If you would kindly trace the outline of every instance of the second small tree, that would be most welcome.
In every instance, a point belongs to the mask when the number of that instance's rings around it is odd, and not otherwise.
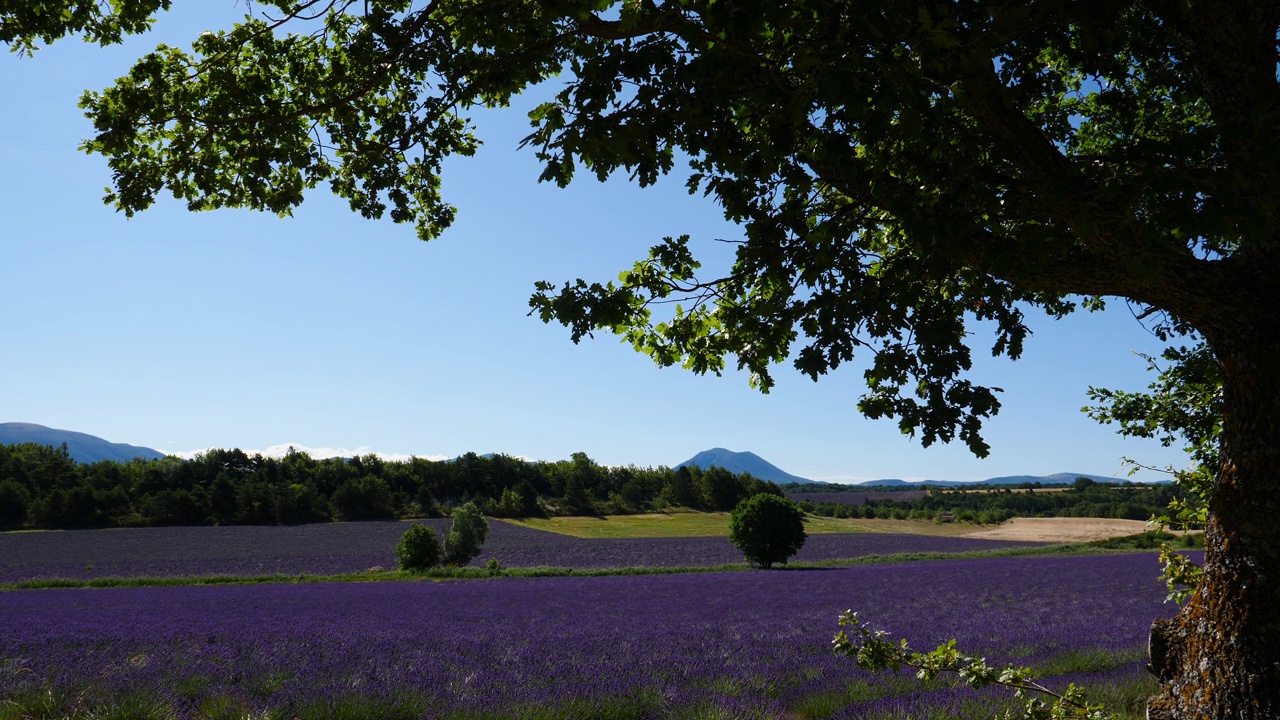
[[[784,563],[802,548],[807,537],[804,529],[802,513],[789,499],[770,494],[758,494],[741,501],[732,511],[729,528],[729,538],[743,553],[748,562],[767,569],[776,563]]]
[[[453,511],[451,526],[444,543],[443,562],[448,565],[459,566],[465,565],[480,552],[480,548],[486,540],[489,529],[488,524],[478,507],[471,501]]]

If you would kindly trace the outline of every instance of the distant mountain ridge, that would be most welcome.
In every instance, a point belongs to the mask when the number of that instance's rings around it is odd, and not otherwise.
[[[148,447],[113,442],[85,433],[52,428],[32,423],[9,422],[0,424],[0,444],[38,443],[56,448],[66,442],[69,456],[80,463],[92,463],[104,460],[127,462],[135,458],[160,459],[166,454]],[[713,448],[699,453],[674,467],[694,466],[704,469],[717,466],[734,473],[747,473],[757,478],[781,484],[792,483],[825,485],[832,484],[790,474],[752,452],[737,452],[722,448]],[[1000,485],[1034,484],[1038,482],[1044,485],[1069,485],[1081,476],[1101,483],[1120,484],[1126,479],[1078,473],[1057,473],[1044,476],[1019,475],[995,477],[979,481],[920,480],[883,479],[851,484],[868,487],[949,487],[981,484]],[[495,453],[487,453],[482,457],[492,457]]]
[[[919,481],[910,481],[899,479],[886,479],[867,481],[856,483],[860,486],[913,487],[950,487],[982,484],[989,485],[1014,485],[1039,483],[1043,485],[1070,485],[1078,478],[1086,478],[1100,483],[1119,484],[1127,481],[1128,479],[1093,475],[1085,473],[1056,473],[1051,475],[1041,476],[1021,475],[996,477],[975,481],[956,481],[928,479]]]
[[[695,466],[702,469],[717,466],[734,473],[748,473],[757,478],[778,483],[812,483],[812,480],[790,474],[778,468],[752,452],[736,452],[721,448],[714,448],[700,453],[674,467]]]
[[[714,465],[735,473],[748,473],[758,478],[779,483],[832,484],[821,481],[815,481],[785,472],[752,452],[736,452],[721,448],[714,448],[699,453],[674,467],[693,466],[705,469]],[[1125,482],[1125,478],[1106,477],[1084,473],[1056,473],[1044,476],[1019,475],[994,477],[978,481],[957,481],[928,479],[919,481],[910,481],[899,479],[882,479],[849,484],[871,487],[943,487],[966,486],[981,484],[998,485],[1012,485],[1040,483],[1044,485],[1068,485],[1082,477],[1101,483],[1119,484]]]
[[[57,448],[66,442],[69,457],[80,463],[92,463],[104,460],[126,462],[134,458],[151,459],[162,459],[166,454],[150,448],[121,443],[113,443],[90,434],[51,428],[33,423],[9,422],[0,424],[0,444],[37,443]]]

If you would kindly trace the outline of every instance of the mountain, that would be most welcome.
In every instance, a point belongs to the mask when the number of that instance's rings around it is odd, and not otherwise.
[[[69,456],[80,463],[91,463],[103,460],[126,462],[134,458],[155,459],[164,458],[165,454],[150,448],[110,442],[101,438],[83,433],[52,428],[30,423],[0,423],[0,444],[36,443],[56,447],[66,443]]]
[[[824,483],[792,475],[780,469],[751,452],[736,452],[721,448],[714,448],[700,453],[674,467],[695,466],[705,469],[712,466],[718,466],[735,473],[748,473],[763,480],[769,480],[780,484],[787,483]],[[853,483],[865,487],[949,487],[983,485],[1014,485],[1039,483],[1046,486],[1072,484],[1077,478],[1084,477],[1099,483],[1122,484],[1129,479],[1094,475],[1083,473],[1056,473],[1043,476],[1022,475],[994,477],[978,481],[957,481],[929,479],[916,481],[897,479],[884,479]]]
[[[1078,478],[1084,477],[1100,483],[1117,484],[1125,482],[1129,478],[1120,478],[1100,476],[1081,473],[1056,473],[1045,476],[1006,476],[987,479],[983,483],[996,485],[1030,483],[1040,482],[1045,485],[1053,485],[1057,484],[1068,485],[1074,482]]]
[[[734,473],[748,473],[757,478],[778,483],[811,483],[811,480],[789,474],[751,452],[736,452],[721,448],[714,448],[699,453],[674,467],[694,466],[704,469],[717,466]]]
[[[899,479],[891,479],[868,481],[857,484],[861,486],[922,487],[928,486],[943,487],[951,487],[975,485],[1014,485],[1039,483],[1043,485],[1070,485],[1078,478],[1087,478],[1099,483],[1118,484],[1125,483],[1129,479],[1092,475],[1084,473],[1056,473],[1044,476],[1019,475],[994,477],[978,481],[954,481],[936,480],[906,481]]]
[[[895,478],[891,479],[883,479],[854,483],[850,483],[862,486],[900,487],[933,486],[949,486],[961,483],[953,481],[944,481],[928,479],[917,481],[910,481]]]

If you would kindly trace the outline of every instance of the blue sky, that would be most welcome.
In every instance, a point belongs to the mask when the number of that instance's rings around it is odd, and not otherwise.
[[[760,395],[736,372],[717,378],[658,368],[610,335],[574,346],[565,330],[525,316],[535,280],[612,279],[663,236],[690,233],[703,256],[724,259],[724,245],[713,241],[740,237],[711,202],[686,195],[680,174],[646,190],[618,178],[603,184],[584,176],[566,191],[535,181],[540,170],[531,152],[515,149],[528,128],[524,107],[476,115],[484,145],[477,157],[453,161],[445,175],[445,197],[459,208],[458,222],[441,239],[422,244],[409,226],[361,219],[321,188],[290,219],[235,210],[193,214],[171,199],[130,220],[100,202],[110,176],[104,161],[75,149],[92,130],[75,105],[82,91],[104,87],[159,41],[184,45],[204,28],[229,26],[245,7],[228,1],[193,4],[164,19],[154,32],[122,47],[103,49],[70,40],[40,51],[34,59],[0,55],[4,108],[0,115],[0,287],[5,343],[0,358],[0,421],[29,421],[178,453],[219,446],[263,451],[275,445],[441,458],[475,450],[554,460],[580,450],[605,464],[673,465],[711,446],[753,451],[791,473],[816,479],[924,478],[955,479],[1062,472],[1120,475],[1122,455],[1150,464],[1185,464],[1184,454],[1153,442],[1121,438],[1079,413],[1089,384],[1134,389],[1150,381],[1137,351],[1155,353],[1160,347],[1119,301],[1104,313],[1081,313],[1058,322],[1037,317],[1022,361],[990,360],[978,336],[974,379],[1003,387],[1004,410],[986,427],[993,454],[979,461],[959,445],[922,448],[890,422],[864,420],[854,407],[861,390],[861,367],[848,366],[815,383],[784,366],[770,395]]]

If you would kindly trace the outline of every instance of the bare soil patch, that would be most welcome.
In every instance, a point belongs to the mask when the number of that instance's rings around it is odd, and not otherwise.
[[[1067,517],[1069,518],[1015,518],[994,528],[968,533],[965,538],[1039,542],[1084,542],[1138,534],[1148,529],[1145,521],[1120,519]]]

